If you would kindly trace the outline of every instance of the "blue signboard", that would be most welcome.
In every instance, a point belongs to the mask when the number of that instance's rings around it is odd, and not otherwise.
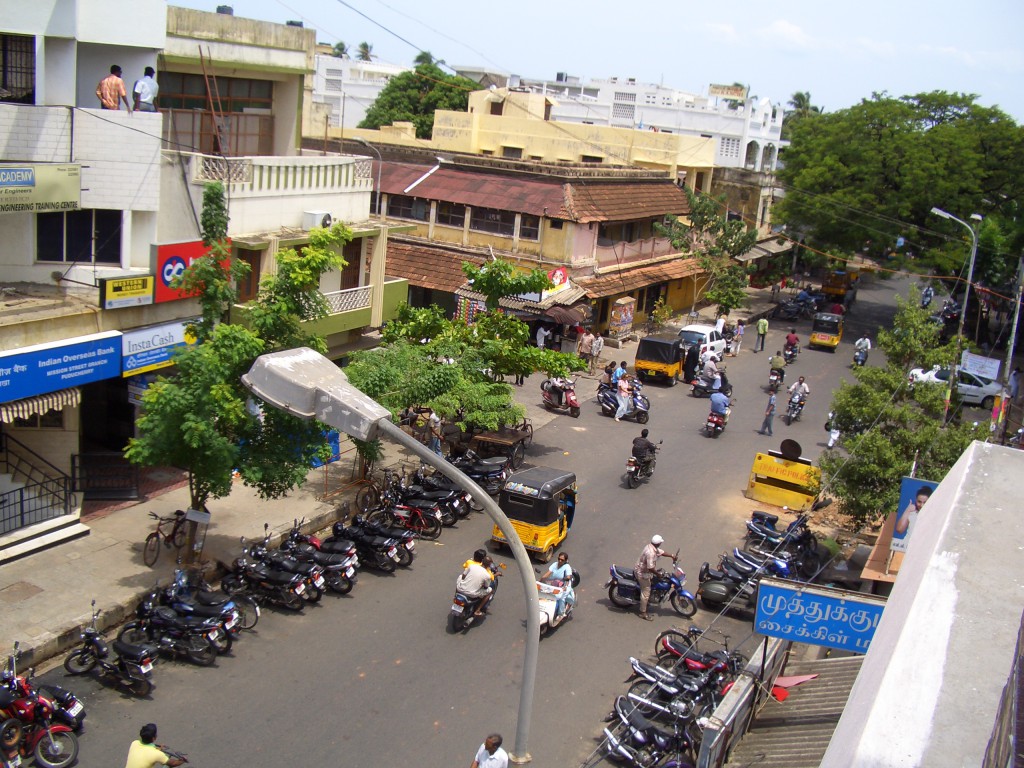
[[[867,651],[885,605],[884,599],[859,593],[774,579],[765,578],[759,583],[754,630],[760,634],[812,645],[819,645],[859,653]]]
[[[8,402],[121,376],[121,332],[111,331],[0,353],[0,402]]]

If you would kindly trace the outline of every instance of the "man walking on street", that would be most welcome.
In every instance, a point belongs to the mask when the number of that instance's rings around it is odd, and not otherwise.
[[[500,734],[495,733],[488,736],[483,744],[480,746],[472,763],[470,768],[507,768],[508,764],[508,757],[507,753],[501,746],[503,740]]]
[[[765,348],[766,337],[768,329],[768,321],[765,317],[761,317],[757,322],[756,326],[757,336],[753,352],[763,351]]]
[[[634,575],[641,588],[639,617],[647,621],[653,621],[653,617],[648,614],[648,605],[650,597],[653,578],[657,570],[657,561],[660,556],[670,557],[675,563],[676,557],[661,550],[660,546],[664,541],[662,536],[655,534],[648,545],[644,548],[634,568]]]
[[[772,425],[774,415],[776,406],[776,396],[775,392],[770,392],[768,401],[762,425],[759,431],[761,435],[773,436]]]
[[[587,366],[588,371],[592,371],[593,367],[593,346],[595,338],[590,329],[587,329],[579,338],[577,342],[577,354]]]
[[[599,364],[599,360],[602,350],[603,352],[604,341],[600,333],[595,333],[592,345],[592,351],[589,372],[592,376],[595,372]]]

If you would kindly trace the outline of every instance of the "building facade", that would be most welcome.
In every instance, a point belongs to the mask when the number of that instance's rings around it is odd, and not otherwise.
[[[329,53],[329,46],[318,46],[313,79],[313,102],[322,108],[316,119],[307,124],[306,136],[322,135],[325,127],[336,128],[355,128],[365,118],[367,110],[374,102],[390,79],[404,72],[411,71],[409,67],[378,61],[360,61],[347,56],[339,57]]]

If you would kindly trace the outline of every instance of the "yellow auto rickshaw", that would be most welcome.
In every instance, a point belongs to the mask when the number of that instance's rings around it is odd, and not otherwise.
[[[844,327],[844,319],[842,315],[830,313],[817,313],[814,317],[809,343],[811,347],[823,347],[835,352],[842,338]]]
[[[576,474],[564,470],[545,467],[534,467],[514,473],[506,482],[499,493],[498,505],[510,520],[522,543],[538,562],[545,563],[549,562],[555,550],[566,538],[573,522],[577,497]],[[492,532],[492,541],[499,545],[507,545],[508,541],[496,524]]]
[[[673,387],[683,376],[683,365],[686,352],[683,345],[683,341],[677,334],[655,334],[640,339],[637,347],[634,366],[638,377],[644,382],[650,378],[657,378],[665,381]]]

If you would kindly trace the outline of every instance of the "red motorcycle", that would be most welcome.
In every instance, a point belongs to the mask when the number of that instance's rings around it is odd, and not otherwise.
[[[77,738],[68,725],[52,723],[55,711],[54,702],[33,690],[26,684],[16,694],[6,687],[0,689],[0,738],[6,763],[11,766],[19,766],[22,758],[34,757],[36,764],[45,768],[65,768],[73,764],[78,757],[79,747]],[[31,677],[34,671],[30,669],[27,677]]]
[[[84,706],[71,691],[60,686],[50,684],[35,686],[29,676],[17,674],[17,661],[20,656],[19,644],[16,640],[13,652],[8,658],[4,669],[0,677],[0,684],[12,693],[16,699],[29,697],[36,691],[53,703],[54,719],[67,725],[76,733],[82,729],[86,713]]]
[[[575,386],[578,379],[569,380],[559,377],[543,380],[540,386],[545,407],[558,412],[567,412],[574,418],[578,418],[581,411],[580,405],[575,392]]]
[[[725,414],[721,414],[711,411],[708,416],[705,425],[705,432],[707,436],[717,438],[723,432],[728,421],[728,412]]]

